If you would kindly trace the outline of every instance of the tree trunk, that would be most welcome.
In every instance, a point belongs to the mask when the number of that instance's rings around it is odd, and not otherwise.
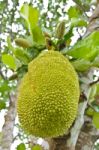
[[[0,150],[10,150],[11,145],[13,140],[13,130],[15,121],[16,111],[16,96],[15,95],[11,95],[10,98],[10,102],[8,110],[6,115],[5,116],[5,121],[2,131],[2,136],[0,146]]]
[[[85,122],[85,124],[83,126],[79,136],[78,139],[76,146],[76,150],[93,150],[95,141],[99,138],[99,132],[96,128],[95,130],[95,126],[94,128],[89,120],[88,122]]]
[[[60,137],[54,138],[48,141],[49,143],[49,150],[66,150],[64,149],[68,150],[70,149],[66,149],[66,141],[68,137],[68,136],[65,135]]]

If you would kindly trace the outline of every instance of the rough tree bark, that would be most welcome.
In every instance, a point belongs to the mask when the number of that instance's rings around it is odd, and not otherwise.
[[[77,117],[75,121],[68,134],[63,136],[51,139],[48,139],[49,145],[49,150],[93,150],[93,146],[95,141],[98,139],[99,139],[99,131],[95,129],[95,128],[91,123],[91,119],[85,117],[84,115],[85,109],[86,109],[88,100],[86,99],[87,97],[87,90],[86,92],[86,97],[84,101],[80,103],[79,104],[78,116]],[[99,2],[95,10],[92,15],[89,19],[89,23],[85,34],[83,38],[84,38],[94,31],[97,30],[99,30]],[[89,87],[86,87],[86,91],[88,88]],[[84,85],[87,86],[89,85]]]
[[[12,94],[10,97],[10,101],[7,113],[5,116],[5,121],[4,125],[2,129],[2,137],[0,143],[1,141],[0,146],[0,150],[10,150],[11,145],[13,140],[13,131],[15,122],[16,110],[16,96]]]
[[[90,120],[88,121],[86,121],[83,126],[78,138],[77,144],[75,149],[78,150],[93,150],[94,148],[94,144],[97,139],[99,139],[99,131],[98,131],[91,125]]]

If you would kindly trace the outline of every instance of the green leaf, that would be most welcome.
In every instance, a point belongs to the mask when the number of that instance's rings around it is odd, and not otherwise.
[[[99,112],[94,112],[93,119],[93,123],[98,130],[99,128]]]
[[[34,7],[27,5],[29,4],[24,4],[21,9],[20,11],[23,18],[33,27],[36,25],[37,25],[39,16],[39,12],[36,8],[32,8]]]
[[[75,7],[71,6],[68,11],[69,18],[79,18],[80,13],[78,9],[76,8],[78,7],[73,6]]]
[[[17,146],[17,150],[26,150],[25,144],[23,143],[22,143]]]
[[[0,132],[0,142],[2,138],[2,132]]]
[[[95,99],[96,94],[97,90],[97,85],[95,84],[91,86],[89,90],[88,96],[88,100],[91,102],[93,102]]]
[[[94,150],[99,150],[99,143],[97,141],[94,146]]]
[[[79,41],[68,51],[67,50],[67,54],[73,57],[78,59],[79,58],[83,58],[87,60],[92,60],[90,61],[94,60],[94,58],[98,55],[99,51],[99,31],[96,31],[94,32],[90,35],[84,39],[83,39]]]
[[[39,15],[39,11],[35,8],[34,8],[31,6],[27,4],[24,4],[21,9],[20,12],[22,16],[26,21],[28,25],[28,27],[30,31],[31,35],[32,34],[32,30],[38,23]]]
[[[41,29],[38,25],[39,16],[39,12],[36,8],[32,8],[34,7],[27,5],[29,4],[24,4],[21,9],[20,11],[22,16],[26,21],[28,25],[28,27],[30,31],[31,37],[32,35],[32,40],[33,44],[40,44],[44,45],[45,43],[45,39]]]
[[[30,61],[30,57],[27,51],[22,48],[16,47],[18,48],[15,48],[12,46],[10,37],[8,37],[7,40],[8,46],[9,48],[13,53],[18,60],[21,60],[19,61],[25,64],[26,64]],[[33,44],[31,38],[30,40],[31,37],[31,35],[29,39],[26,40],[31,42],[29,43],[32,45]],[[23,42],[25,41],[20,40]],[[23,44],[22,42],[21,44]],[[27,44],[27,43],[26,42],[26,44]]]
[[[16,48],[14,51],[14,55],[15,55],[17,59],[19,59],[22,63],[27,64],[29,63],[30,59],[30,58],[29,54],[25,51],[23,50],[25,49],[20,48]]]
[[[26,75],[26,73],[28,70],[28,65],[23,65],[17,69],[18,77],[18,78],[22,78],[25,73]]]
[[[10,68],[14,70],[16,69],[16,66],[15,59],[12,55],[8,54],[3,54],[2,57],[2,62]]]
[[[44,45],[45,43],[45,39],[43,34],[42,31],[39,26],[35,26],[32,30],[33,38],[33,42],[37,43],[38,44]]]
[[[80,27],[85,26],[86,27],[87,26],[87,22],[85,20],[78,18],[72,18],[71,21],[71,25],[72,29],[74,27]]]
[[[31,149],[34,150],[42,150],[41,146],[40,145],[36,145]]]
[[[95,67],[99,67],[99,55],[97,56],[96,56],[93,62],[93,66]]]
[[[10,36],[7,37],[7,42],[9,50],[11,50],[13,52],[14,51],[14,47],[12,45]]]
[[[98,94],[99,96],[99,83],[96,84],[97,88],[96,95]]]
[[[6,103],[5,102],[0,100],[0,110],[7,108],[6,107]]]
[[[66,41],[72,37],[73,35],[73,28],[70,28],[68,32],[64,35],[64,40]]]
[[[71,61],[72,64],[76,70],[82,72],[87,70],[92,66],[90,61],[88,61],[84,59],[77,59],[79,60]]]
[[[0,92],[4,93],[6,91],[10,91],[11,88],[9,87],[8,82],[9,81],[3,80],[0,82]]]
[[[91,102],[89,103],[95,104],[96,102],[99,98],[98,99],[99,95],[99,84],[97,83],[92,85],[91,85],[89,89],[88,96],[88,100]],[[98,105],[97,104],[97,106],[98,106]]]
[[[89,116],[93,116],[94,112],[94,110],[93,109],[89,107],[86,112],[87,115]]]

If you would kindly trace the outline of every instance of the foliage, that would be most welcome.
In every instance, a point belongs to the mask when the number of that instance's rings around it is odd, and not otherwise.
[[[59,0],[55,3],[52,1],[48,1],[48,3],[45,7],[42,0],[36,1],[32,1],[29,3],[24,3],[20,10],[20,2],[17,0],[10,3],[5,0],[0,2],[0,16],[1,20],[0,27],[0,83],[0,112],[8,109],[9,97],[10,93],[15,92],[19,81],[24,75],[27,72],[28,64],[31,60],[38,56],[42,51],[46,49],[46,44],[50,43],[53,49],[61,52],[64,56],[68,58],[73,65],[77,72],[79,76],[80,82],[82,76],[84,77],[87,72],[93,67],[95,67],[95,69],[99,68],[99,31],[94,32],[87,37],[83,39],[84,32],[87,27],[88,19],[87,12],[91,12],[92,8],[97,4],[91,0],[79,0],[69,6],[69,0]],[[97,82],[87,88],[89,88],[88,98],[89,104],[87,108],[85,115],[92,118],[92,124],[94,124],[96,128],[99,128],[99,122],[98,124],[99,116],[99,85]],[[17,146],[17,150],[25,150],[25,145],[26,144],[22,143]],[[93,80],[97,80],[98,76],[94,77],[94,73],[90,82],[93,82]],[[75,37],[76,34],[78,37],[75,41],[71,40]],[[64,24],[64,27],[60,25],[63,20]],[[80,85],[83,83],[81,81]]]
[[[34,150],[42,150],[41,146],[37,145],[36,145],[31,149]]]
[[[98,46],[99,40],[99,31],[96,31],[94,32],[90,35],[84,39],[81,40],[76,43],[73,47],[74,48],[72,48],[66,53],[69,55],[73,57],[74,58],[79,59],[83,59],[87,60],[92,61],[94,60],[97,55],[98,57],[99,51],[99,44]]]
[[[26,148],[24,144],[25,143],[22,143],[17,146],[17,150],[26,150]]]

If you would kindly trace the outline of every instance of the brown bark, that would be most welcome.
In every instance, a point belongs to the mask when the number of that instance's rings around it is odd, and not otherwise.
[[[16,96],[15,95],[11,95],[10,98],[10,102],[7,113],[6,113],[5,117],[5,121],[2,131],[2,137],[0,143],[0,150],[10,150],[11,145],[13,140],[13,130],[15,121],[16,111]]]
[[[77,147],[72,146],[68,147],[68,142],[67,142],[70,137],[69,133],[68,135],[65,135],[61,137],[54,138],[48,141],[50,146],[49,150],[93,150],[94,144],[97,139],[99,139],[99,130],[98,132],[96,128],[95,130],[95,127],[91,124],[91,120],[90,122],[86,121],[82,128],[81,132],[80,132],[76,146]]]
[[[49,142],[49,150],[66,150],[64,149],[68,150],[70,150],[65,148],[67,148],[66,145],[66,138],[67,140],[69,135],[66,136],[66,135],[63,136],[51,139],[47,142]]]
[[[85,122],[85,124],[83,126],[79,136],[78,139],[76,147],[76,150],[93,150],[94,145],[95,141],[99,138],[99,131],[90,123],[92,122]]]

